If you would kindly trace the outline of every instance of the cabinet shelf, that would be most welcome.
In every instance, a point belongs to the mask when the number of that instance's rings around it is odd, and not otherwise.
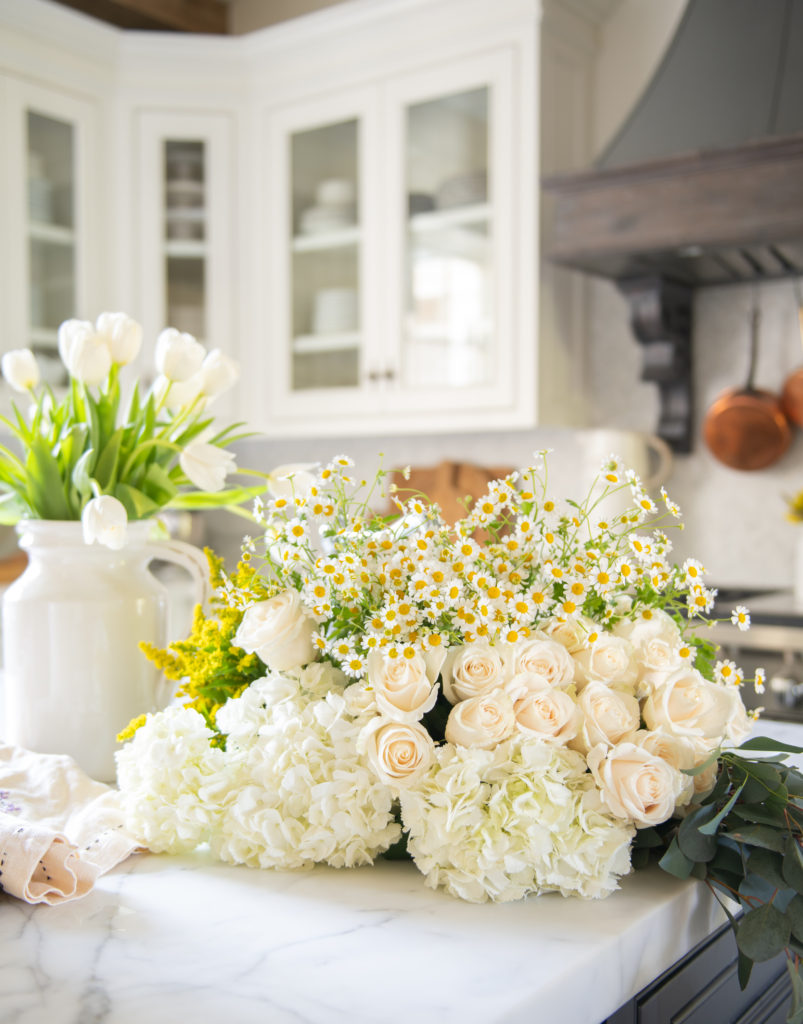
[[[426,233],[461,227],[466,227],[486,225],[490,222],[491,213],[489,204],[483,203],[442,210],[429,211],[412,215],[409,219],[410,230],[415,233]]]
[[[32,344],[43,349],[49,349],[58,352],[58,334],[57,329],[53,328],[37,327],[32,327],[29,332],[29,339]]]
[[[30,221],[28,227],[29,237],[33,240],[64,246],[73,246],[76,238],[74,229],[50,223],[35,221]]]
[[[295,236],[292,241],[292,251],[297,252],[319,252],[355,246],[360,242],[361,231],[358,225],[334,231],[311,235],[305,235]]]
[[[206,242],[201,240],[183,240],[173,239],[165,241],[164,246],[165,253],[168,258],[189,259],[202,259],[206,257],[208,251]]]
[[[296,336],[292,342],[292,352],[297,355],[330,352],[335,352],[355,349],[359,347],[362,338],[358,333],[350,332],[327,334],[313,334]]]

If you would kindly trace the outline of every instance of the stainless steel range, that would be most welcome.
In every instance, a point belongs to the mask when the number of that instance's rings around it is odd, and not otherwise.
[[[706,635],[722,646],[722,656],[732,659],[750,675],[761,665],[767,674],[765,693],[756,694],[751,683],[744,684],[742,695],[747,708],[763,707],[766,718],[803,722],[803,609],[796,608],[792,591],[740,590],[721,588],[711,617],[723,617],[726,622],[715,622]],[[751,628],[743,632],[729,622],[731,611],[738,604],[744,604],[751,612]]]

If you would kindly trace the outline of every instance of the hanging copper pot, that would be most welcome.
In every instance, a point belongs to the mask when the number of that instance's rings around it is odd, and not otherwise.
[[[782,409],[789,420],[799,426],[803,426],[803,366],[789,374],[785,382],[781,398]],[[794,283],[797,306],[800,335],[803,343],[803,298],[801,294],[799,281],[795,279]]]
[[[703,424],[703,437],[712,454],[721,462],[734,469],[749,471],[765,468],[780,459],[789,446],[792,436],[790,424],[782,409],[779,395],[753,387],[757,360],[760,318],[759,308],[755,303],[751,317],[749,369],[745,388],[728,390],[718,397],[709,410]]]

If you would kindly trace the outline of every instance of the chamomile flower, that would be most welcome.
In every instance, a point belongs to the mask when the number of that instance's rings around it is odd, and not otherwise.
[[[731,615],[731,622],[738,627],[739,631],[745,631],[749,629],[751,622],[749,609],[741,605],[734,608]]]
[[[673,517],[680,518],[681,514],[681,510],[677,504],[671,500],[664,487],[661,487],[660,492],[662,498],[667,509]]]
[[[736,686],[740,685],[743,679],[743,672],[733,661],[727,660],[721,660],[716,663],[714,667],[714,674],[717,681],[724,684]]]
[[[703,565],[697,560],[689,557],[683,564],[682,569],[685,575],[684,580],[687,586],[702,584],[705,572]]]
[[[754,689],[757,694],[763,694],[765,691],[766,674],[764,668],[758,668],[755,670],[754,681]]]
[[[703,614],[709,611],[713,608],[714,602],[716,595],[716,590],[710,589],[698,584],[688,589],[687,605],[690,615]]]

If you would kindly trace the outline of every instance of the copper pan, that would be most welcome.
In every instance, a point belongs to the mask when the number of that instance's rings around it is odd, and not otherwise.
[[[789,374],[785,382],[781,398],[782,409],[789,420],[799,426],[803,426],[803,366]],[[803,343],[803,298],[801,294],[799,281],[795,279],[794,284],[797,304],[800,335]]]
[[[782,409],[779,395],[753,387],[757,360],[760,312],[755,304],[751,317],[749,370],[745,388],[727,390],[717,398],[706,415],[703,425],[703,437],[712,454],[725,465],[738,470],[751,471],[765,468],[780,459],[789,446],[792,436],[790,424]]]

